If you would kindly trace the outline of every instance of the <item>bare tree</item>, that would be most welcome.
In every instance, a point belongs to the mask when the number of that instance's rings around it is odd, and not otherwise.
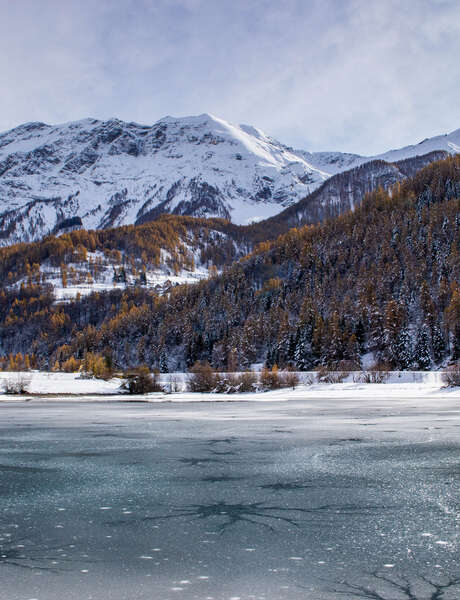
[[[2,386],[4,393],[9,394],[24,394],[28,393],[32,378],[31,376],[23,372],[19,372],[12,374],[2,381]]]

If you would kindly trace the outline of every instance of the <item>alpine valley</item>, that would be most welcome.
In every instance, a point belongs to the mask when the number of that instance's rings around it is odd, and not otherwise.
[[[441,367],[460,358],[460,207],[460,130],[377,156],[294,150],[249,125],[234,126],[221,119],[205,114],[195,117],[162,119],[152,126],[91,119],[55,126],[30,122],[0,135],[0,367],[30,365],[47,369],[73,368],[90,353],[122,368],[142,364],[165,370],[184,370],[198,361],[208,361],[216,368],[247,368],[255,362],[306,369],[347,364],[359,368],[368,357],[397,369]]]

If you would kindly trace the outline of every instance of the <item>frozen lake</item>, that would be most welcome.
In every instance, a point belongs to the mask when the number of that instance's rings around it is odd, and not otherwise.
[[[331,399],[264,403],[160,404],[101,402],[7,402],[0,405],[0,600],[125,600],[216,599],[317,600],[345,598],[449,600],[460,597],[459,527],[460,523],[460,404],[457,392],[433,399]]]

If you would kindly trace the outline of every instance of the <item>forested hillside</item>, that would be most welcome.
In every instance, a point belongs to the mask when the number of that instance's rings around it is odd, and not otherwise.
[[[308,369],[317,365],[358,365],[363,355],[370,352],[390,367],[426,369],[460,357],[460,155],[431,164],[387,192],[381,189],[369,194],[357,209],[323,223],[290,230],[274,241],[261,243],[252,253],[204,282],[176,287],[162,297],[141,286],[92,295],[73,302],[56,305],[47,287],[30,281],[19,290],[3,289],[0,293],[0,343],[3,355],[28,352],[39,367],[58,365],[72,357],[80,360],[87,351],[99,352],[120,366],[144,363],[164,369],[182,369],[203,358],[217,367],[247,367],[256,360]],[[116,234],[99,232],[103,236]]]
[[[50,283],[55,293],[67,291],[69,296],[101,289],[110,289],[112,283],[119,286],[140,285],[151,287],[160,280],[184,281],[193,280],[193,275],[199,272],[200,276],[207,276],[207,269],[220,269],[252,250],[251,232],[221,219],[203,219],[180,216],[164,215],[156,221],[137,226],[127,226],[104,230],[76,230],[57,236],[50,236],[39,242],[18,244],[0,249],[0,280],[6,288],[18,289],[21,285]]]
[[[310,194],[295,204],[285,209],[277,215],[266,220],[265,224],[268,229],[274,228],[278,230],[282,227],[297,227],[301,225],[319,223],[328,218],[333,218],[357,207],[367,194],[379,188],[387,189],[413,175],[419,170],[433,162],[447,157],[448,153],[444,151],[433,151],[423,155],[419,155],[392,163],[381,159],[370,161],[333,176]]]

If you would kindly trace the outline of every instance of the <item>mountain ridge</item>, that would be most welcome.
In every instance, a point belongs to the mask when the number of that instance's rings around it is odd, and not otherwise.
[[[116,120],[102,121],[88,119],[56,126],[39,123],[29,123],[0,135],[0,228],[9,242],[34,240],[47,234],[62,219],[79,216],[86,228],[98,228],[133,223],[152,210],[197,216],[232,218],[236,223],[267,217],[305,195],[329,176],[313,168],[301,157],[294,155],[290,149],[248,125],[243,129],[206,114],[183,119],[163,118],[150,127]]]
[[[114,119],[103,121],[89,118],[57,125],[35,122],[25,123],[0,135],[0,245],[37,240],[59,229],[62,223],[71,220],[89,230],[145,222],[165,213],[203,217],[220,217],[244,224],[272,217],[311,194],[332,176],[384,156],[387,163],[392,157],[409,158],[416,152],[439,150],[455,153],[460,147],[460,130],[375,157],[336,152],[309,152],[297,150],[283,144],[251,125],[233,125],[215,116],[205,113],[191,117],[163,117],[151,126]]]

